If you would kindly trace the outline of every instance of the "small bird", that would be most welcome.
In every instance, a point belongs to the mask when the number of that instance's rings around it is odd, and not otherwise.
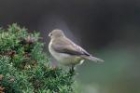
[[[105,62],[102,59],[94,57],[81,47],[73,42],[68,38],[65,35],[62,30],[58,29],[54,29],[54,30],[50,32],[48,36],[49,36],[51,40],[50,41],[48,46],[49,50],[49,51],[51,54],[57,61],[66,66],[68,66],[72,67],[73,70],[75,66],[75,65],[80,64],[82,64],[83,63],[85,59],[90,60],[96,62]]]

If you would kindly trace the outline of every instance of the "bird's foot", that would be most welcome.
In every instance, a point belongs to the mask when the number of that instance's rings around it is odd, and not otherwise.
[[[76,67],[72,66],[69,71],[70,75],[73,76],[76,74],[75,69],[75,68]]]

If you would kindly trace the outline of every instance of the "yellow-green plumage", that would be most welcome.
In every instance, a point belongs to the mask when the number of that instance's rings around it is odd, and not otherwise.
[[[53,31],[49,33],[49,35],[51,39],[49,45],[49,51],[54,58],[59,62],[64,65],[70,66],[73,65],[71,66],[75,65],[80,64],[84,61],[84,59],[92,60],[90,61],[96,61],[94,62],[98,61],[102,62],[104,61],[100,59],[92,56],[85,50],[76,44],[71,41],[71,40],[66,37],[62,31],[63,30],[56,29],[54,30]]]

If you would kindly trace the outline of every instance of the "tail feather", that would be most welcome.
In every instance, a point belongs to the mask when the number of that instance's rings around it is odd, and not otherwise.
[[[90,56],[86,56],[85,58],[92,61],[97,62],[103,62],[105,61],[101,59],[96,57]]]

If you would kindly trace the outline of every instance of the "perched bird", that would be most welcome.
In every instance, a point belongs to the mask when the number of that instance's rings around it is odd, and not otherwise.
[[[58,29],[54,29],[56,30],[51,31],[48,36],[49,36],[51,40],[50,41],[48,46],[49,50],[49,51],[51,54],[57,61],[66,66],[71,66],[72,68],[72,70],[75,65],[83,63],[83,62],[85,59],[90,60],[96,62],[103,62],[103,60],[99,58],[94,57],[81,47],[73,42],[65,36],[65,35],[62,30]]]

